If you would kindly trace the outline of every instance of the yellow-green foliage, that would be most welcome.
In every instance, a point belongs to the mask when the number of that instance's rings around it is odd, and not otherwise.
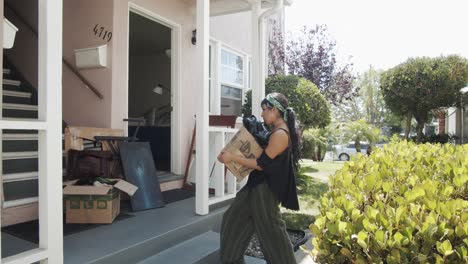
[[[425,144],[421,145],[405,142],[393,142],[382,149],[375,149],[370,157],[360,155],[354,160],[349,162],[331,178],[329,191],[320,199],[320,214],[310,228],[315,236],[312,241],[314,248],[312,252],[319,263],[468,263],[468,144],[462,146]]]

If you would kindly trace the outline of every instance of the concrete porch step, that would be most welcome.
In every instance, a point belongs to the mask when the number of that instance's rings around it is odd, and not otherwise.
[[[222,216],[226,208],[215,209],[211,210],[209,215],[201,216],[194,214],[195,197],[168,204],[166,207],[138,212],[129,212],[135,216],[123,220],[114,222],[112,225],[104,225],[98,230],[89,230],[78,234],[65,237],[64,244],[65,263],[97,263],[101,264],[106,263],[137,263],[155,255],[192,238],[209,231],[218,231],[221,223]],[[87,245],[86,250],[76,251],[76,248],[80,248],[85,244]]]
[[[208,262],[204,261],[206,257],[213,253],[219,249],[219,234],[213,231],[209,231],[202,234],[179,244],[161,252],[142,261],[138,262],[138,264],[143,264],[166,263],[176,264],[213,263],[219,263],[217,262]]]
[[[161,252],[142,261],[138,262],[138,264],[156,264],[160,263],[183,264],[216,264],[220,263],[219,256],[220,238],[220,234],[212,231],[208,231],[198,236],[192,238],[172,247]],[[248,256],[244,256],[246,264],[266,264],[266,262],[262,259],[255,258]]]

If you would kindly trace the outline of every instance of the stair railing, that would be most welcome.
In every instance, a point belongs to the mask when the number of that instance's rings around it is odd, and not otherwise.
[[[85,77],[81,75],[77,69],[69,62],[63,57],[62,60],[65,65],[84,83],[86,87],[92,91],[98,98],[102,100],[103,99],[103,95],[99,92],[99,90],[94,87]],[[6,7],[32,32],[33,32],[37,39],[38,33],[36,29],[31,26],[24,17],[23,17],[14,10],[10,5],[5,2],[5,7]]]

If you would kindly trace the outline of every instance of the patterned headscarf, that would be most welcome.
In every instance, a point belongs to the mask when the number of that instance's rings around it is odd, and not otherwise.
[[[272,106],[276,108],[281,112],[283,113],[283,118],[286,122],[287,120],[287,110],[292,108],[284,108],[284,106],[270,94],[269,93],[266,97],[266,99]]]

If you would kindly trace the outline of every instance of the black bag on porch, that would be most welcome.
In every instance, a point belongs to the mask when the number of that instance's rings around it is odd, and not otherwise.
[[[66,176],[67,180],[81,179],[101,177],[106,178],[121,178],[120,166],[118,161],[110,151],[92,150],[78,150],[70,149],[68,153],[67,164],[67,171]]]

